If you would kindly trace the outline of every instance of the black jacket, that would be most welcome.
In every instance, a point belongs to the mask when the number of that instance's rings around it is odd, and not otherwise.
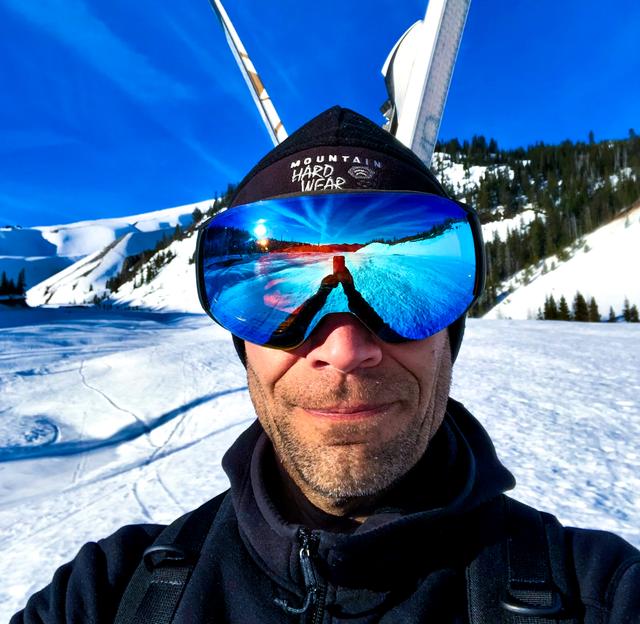
[[[283,506],[275,494],[278,467],[269,441],[257,421],[242,434],[227,453],[222,463],[231,483],[230,495],[226,496],[203,545],[200,557],[176,613],[175,623],[226,622],[241,624],[287,622],[362,623],[366,622],[462,624],[468,622],[465,572],[476,554],[499,539],[503,528],[496,510],[505,498],[502,492],[515,486],[512,475],[498,462],[492,443],[480,425],[460,404],[450,400],[447,416],[425,455],[365,523],[357,527],[335,524],[302,501],[299,517],[292,519],[289,503],[288,522],[283,516]],[[30,599],[24,611],[15,615],[10,623],[112,623],[121,597],[143,553],[164,528],[157,525],[136,525],[123,528],[107,539],[85,545],[73,561],[58,569],[51,584]],[[640,553],[621,538],[606,532],[567,528],[561,530],[562,545],[551,550],[552,569],[577,600],[575,611],[586,624],[640,623]],[[287,612],[286,605],[296,609],[305,602],[305,585],[300,563],[302,540],[311,548],[313,564],[323,582],[319,605],[298,616]],[[309,516],[321,530],[300,529]]]

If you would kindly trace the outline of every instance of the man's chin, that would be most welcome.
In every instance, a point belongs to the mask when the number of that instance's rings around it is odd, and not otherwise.
[[[408,471],[403,456],[392,458],[381,450],[375,453],[361,445],[330,446],[322,452],[322,459],[317,458],[301,462],[297,471],[307,487],[321,497],[343,503],[353,499],[376,497],[384,492]]]

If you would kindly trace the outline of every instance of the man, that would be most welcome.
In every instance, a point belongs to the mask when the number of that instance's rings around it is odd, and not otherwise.
[[[234,334],[234,343],[247,372],[249,390],[259,419],[234,444],[222,461],[232,489],[167,528],[148,525],[129,526],[97,544],[86,544],[75,559],[57,572],[50,586],[34,596],[11,623],[108,622],[230,622],[242,624],[273,622],[426,622],[544,624],[552,622],[640,623],[640,552],[609,533],[562,528],[554,518],[507,499],[502,493],[514,486],[513,477],[499,462],[486,432],[461,405],[448,398],[452,367],[462,340],[465,313],[481,292],[484,270],[479,222],[473,212],[451,200],[419,159],[383,130],[356,113],[336,107],[316,117],[270,153],[241,182],[230,209],[214,217],[200,232],[197,263],[199,292],[205,311]]]

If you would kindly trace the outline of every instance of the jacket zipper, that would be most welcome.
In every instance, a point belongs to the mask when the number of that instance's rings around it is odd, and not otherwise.
[[[311,602],[308,607],[314,607],[311,620],[312,624],[321,624],[323,619],[326,593],[326,586],[321,582],[314,565],[313,560],[317,554],[318,542],[317,536],[310,530],[302,526],[297,534],[300,541],[301,547],[299,552],[300,562],[308,595],[312,594]]]
[[[317,553],[318,537],[310,530],[302,526],[298,532],[298,539],[300,544],[299,559],[305,586],[305,597],[302,606],[298,608],[291,606],[287,600],[278,598],[273,601],[285,611],[291,614],[303,615],[315,607],[311,620],[311,624],[320,624],[323,618],[326,594],[326,586],[320,581],[314,565],[313,560]]]

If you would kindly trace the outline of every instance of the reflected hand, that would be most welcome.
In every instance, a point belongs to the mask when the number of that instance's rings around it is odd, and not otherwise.
[[[326,289],[332,289],[336,287],[339,282],[339,277],[335,274],[331,274],[324,277],[321,282],[321,288]]]
[[[349,270],[345,267],[333,273],[324,277],[321,282],[321,288],[325,288],[334,289],[338,284],[342,284],[345,286],[354,286],[353,278]]]

